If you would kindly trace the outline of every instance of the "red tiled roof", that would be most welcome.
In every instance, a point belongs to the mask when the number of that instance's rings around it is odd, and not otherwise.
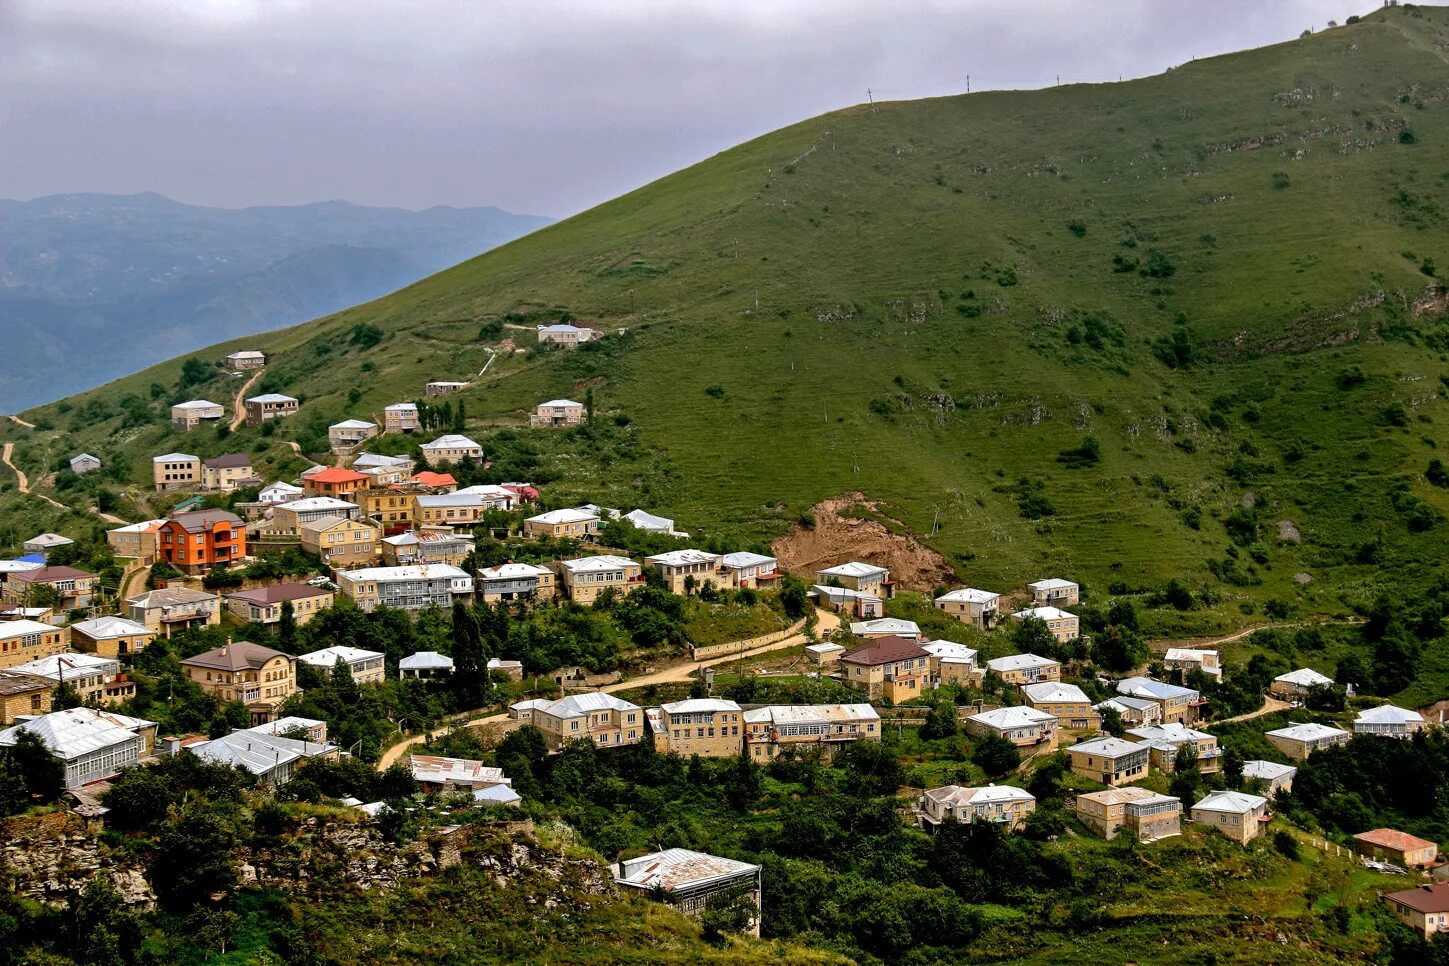
[[[870,666],[881,665],[918,657],[930,658],[930,653],[922,648],[917,643],[898,636],[891,635],[876,639],[860,647],[841,655],[839,661]]]
[[[1355,840],[1397,851],[1404,852],[1432,848],[1437,850],[1437,844],[1394,829],[1381,828],[1354,835]]]
[[[306,480],[315,483],[328,483],[335,484],[357,482],[365,482],[371,479],[367,475],[343,468],[337,467],[331,467],[308,476]]]
[[[1449,912],[1449,883],[1438,882],[1433,884],[1386,894],[1386,899],[1425,914]]]
[[[457,486],[457,481],[451,474],[426,471],[415,474],[410,481],[429,486]]]

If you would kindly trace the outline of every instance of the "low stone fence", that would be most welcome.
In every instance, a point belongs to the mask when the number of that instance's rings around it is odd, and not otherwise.
[[[692,647],[691,652],[692,659],[698,661],[730,656],[759,647],[779,642],[797,634],[803,629],[805,622],[804,617],[786,629],[754,638],[701,647]]]

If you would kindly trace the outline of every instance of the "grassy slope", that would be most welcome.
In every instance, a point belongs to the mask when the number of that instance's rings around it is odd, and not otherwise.
[[[476,338],[479,321],[533,306],[558,306],[607,328],[630,327],[628,346],[598,362],[560,353],[506,358],[465,396],[475,423],[519,415],[537,400],[577,392],[591,375],[600,406],[630,414],[644,454],[606,469],[571,460],[571,475],[594,495],[667,513],[693,532],[778,533],[819,498],[863,489],[919,533],[940,509],[941,531],[932,539],[974,584],[1007,588],[1050,569],[1095,582],[1155,583],[1183,573],[1210,582],[1202,561],[1222,555],[1228,540],[1211,517],[1232,511],[1244,489],[1221,474],[1246,443],[1267,470],[1250,487],[1266,505],[1264,520],[1293,519],[1308,539],[1298,548],[1272,546],[1260,595],[1289,596],[1294,571],[1315,573],[1308,605],[1329,610],[1336,594],[1368,590],[1369,572],[1348,562],[1358,545],[1383,533],[1391,567],[1439,559],[1437,534],[1411,535],[1382,495],[1384,480],[1407,473],[1421,498],[1448,509],[1449,503],[1421,479],[1445,406],[1436,393],[1445,360],[1421,338],[1439,323],[1379,308],[1328,320],[1370,292],[1423,294],[1419,258],[1449,264],[1442,207],[1449,204],[1444,163],[1449,15],[1436,8],[1396,9],[1297,42],[1188,64],[1165,75],[1119,84],[973,95],[848,109],[777,131],[368,305],[251,341],[277,355],[266,385],[306,396],[308,417],[325,423],[416,395],[425,379],[472,376],[487,358]],[[132,454],[140,482],[149,456],[179,444],[161,425],[118,432],[118,419],[91,425],[45,406],[26,415],[79,430],[62,436],[4,428],[31,468],[77,448]],[[1068,320],[1078,311],[1108,311],[1124,331],[1123,345],[1099,352],[1067,343]],[[1042,479],[1057,515],[1042,525],[1020,519],[1007,485],[1023,474]],[[1148,349],[1182,317],[1199,348],[1194,368],[1171,372]],[[170,363],[71,400],[71,405],[174,384],[180,363]],[[1113,255],[1142,259],[1150,248],[1167,253],[1177,270],[1166,280],[1112,272]],[[1061,468],[1054,456],[1089,433],[1102,440],[1102,463],[1086,471]],[[364,320],[389,332],[372,352],[344,346],[347,329]],[[1364,386],[1342,392],[1332,377],[1353,365],[1369,374]],[[1380,413],[1395,402],[1413,414],[1409,427],[1384,426]],[[1180,507],[1198,502],[1207,512],[1200,531],[1181,522]],[[1206,413],[1219,395],[1227,429],[1210,429]],[[939,413],[924,398],[943,392],[961,408]],[[225,448],[218,440],[185,439],[188,451]],[[275,439],[267,452],[286,470],[285,451]],[[1259,149],[1218,149],[1266,137]],[[258,442],[244,431],[225,446]]]

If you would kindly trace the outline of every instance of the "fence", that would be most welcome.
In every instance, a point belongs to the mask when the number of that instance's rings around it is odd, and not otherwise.
[[[692,659],[698,661],[738,654],[759,647],[782,641],[800,632],[806,622],[803,618],[789,627],[774,633],[753,638],[702,647],[692,647],[691,652]]]

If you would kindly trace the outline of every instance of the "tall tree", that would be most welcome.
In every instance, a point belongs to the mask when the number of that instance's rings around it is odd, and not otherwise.
[[[281,607],[278,631],[278,641],[279,649],[289,654],[297,654],[296,639],[297,626],[293,604],[290,600],[284,600]]]
[[[452,685],[461,707],[470,709],[481,706],[486,696],[487,689],[486,662],[483,652],[478,624],[469,608],[460,601],[456,601],[452,608],[453,636],[452,656],[454,661]]]

